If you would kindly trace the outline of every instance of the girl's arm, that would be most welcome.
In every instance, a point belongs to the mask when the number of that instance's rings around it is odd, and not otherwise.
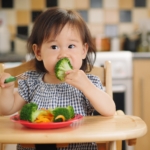
[[[95,109],[97,111],[102,115],[105,116],[110,116],[114,115],[116,110],[114,101],[113,100],[107,93],[103,91],[98,88],[92,83],[91,83],[92,85],[89,84],[85,90],[82,90],[83,93],[90,102],[91,104]]]
[[[20,110],[25,103],[25,102],[18,93],[19,92],[15,92],[14,94],[14,82],[8,83],[6,84],[4,83],[5,79],[9,77],[10,75],[6,73],[5,73],[1,75],[0,80],[0,87],[1,85],[0,94],[0,115],[9,115],[14,113]]]
[[[70,84],[75,87],[82,91],[83,93],[90,102],[91,104],[95,109],[97,111],[102,115],[106,116],[110,116],[114,115],[116,110],[114,101],[112,99],[107,93],[103,91],[98,88],[90,81],[85,73],[81,70],[71,70],[67,72],[66,71],[66,76],[65,81],[69,84]]]

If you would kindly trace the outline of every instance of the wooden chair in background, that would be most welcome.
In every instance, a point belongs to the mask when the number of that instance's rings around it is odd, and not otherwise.
[[[105,88],[106,93],[108,93],[112,98],[112,84],[111,67],[111,63],[110,61],[106,61],[104,67],[94,67],[90,73],[98,76],[100,79],[102,83]],[[29,70],[35,70],[34,65],[34,63],[32,59],[31,61],[30,61],[23,63],[19,66],[11,68],[4,68],[6,67],[2,64],[0,64],[0,72],[5,72],[9,73],[13,76],[15,76]],[[111,144],[112,149],[111,147],[110,149],[112,150],[116,149],[113,147],[117,146],[117,150],[121,150],[122,144],[121,146],[122,141],[118,141],[114,142],[114,140]],[[109,143],[97,143],[98,145],[98,150],[107,150]],[[32,147],[35,145],[27,144],[23,144],[23,146],[28,147]],[[122,111],[118,111],[117,110],[116,115],[123,115],[123,113]],[[66,146],[66,144],[57,144],[57,147],[62,147]],[[4,150],[4,144],[1,144],[1,150]],[[17,81],[15,84],[15,87],[17,87]]]

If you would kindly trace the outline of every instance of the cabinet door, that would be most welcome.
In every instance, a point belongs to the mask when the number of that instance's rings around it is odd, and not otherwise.
[[[146,123],[149,130],[150,126],[150,60],[144,59],[146,60],[134,60],[133,71],[133,105],[133,109],[134,115],[138,116],[144,120]],[[137,139],[137,143],[135,147],[135,150],[142,150],[140,149],[149,150],[150,148],[150,131],[148,131],[146,135],[142,137]]]

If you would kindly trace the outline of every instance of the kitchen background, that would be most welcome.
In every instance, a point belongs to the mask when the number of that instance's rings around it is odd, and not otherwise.
[[[90,29],[98,51],[111,51],[128,50],[134,52],[142,52],[140,51],[149,52],[150,50],[149,45],[150,27],[146,24],[150,24],[150,0],[82,0],[84,1],[78,0],[0,0],[0,32],[1,34],[0,39],[1,41],[0,46],[0,52],[3,53],[11,51],[12,52],[14,51],[19,54],[23,55],[26,53],[25,42],[31,31],[33,23],[36,17],[44,10],[50,7],[57,6],[64,8],[77,10],[85,20]],[[7,44],[3,44],[9,39],[10,43],[10,48]],[[9,33],[6,31],[6,27],[8,29]],[[6,32],[4,34],[4,27]],[[2,31],[4,35],[2,37]],[[3,49],[2,45],[5,45]],[[3,26],[3,31],[1,30]]]

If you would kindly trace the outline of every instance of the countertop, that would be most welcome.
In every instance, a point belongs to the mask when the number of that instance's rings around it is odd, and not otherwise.
[[[25,56],[20,55],[15,53],[11,53],[1,54],[0,52],[0,62],[21,62],[25,61]]]
[[[131,53],[133,54],[133,59],[150,59],[150,52],[139,52],[135,53]]]

